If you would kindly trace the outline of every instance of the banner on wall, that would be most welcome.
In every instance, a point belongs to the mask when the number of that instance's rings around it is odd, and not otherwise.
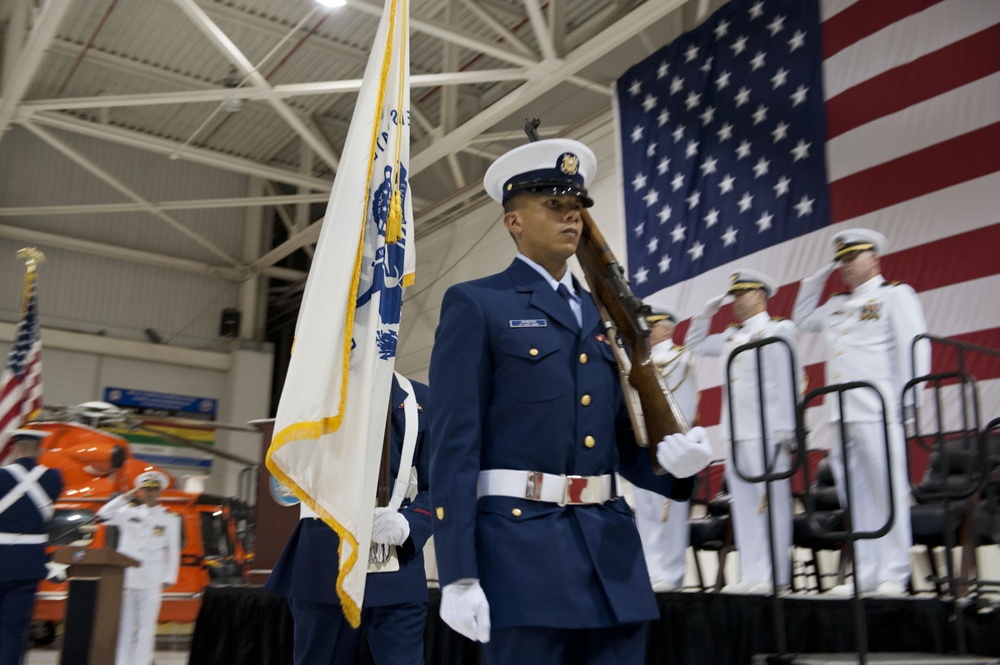
[[[211,423],[217,419],[218,399],[119,387],[105,387],[104,392],[104,401],[130,410],[140,419],[144,418],[185,421],[166,424],[156,422],[155,429],[170,435],[210,446],[215,444],[215,430]],[[129,441],[134,456],[139,459],[157,465],[187,469],[199,469],[206,473],[211,469],[213,461],[211,456],[201,451],[183,446],[148,430],[138,431],[122,428],[110,430]],[[191,421],[205,421],[204,428]]]

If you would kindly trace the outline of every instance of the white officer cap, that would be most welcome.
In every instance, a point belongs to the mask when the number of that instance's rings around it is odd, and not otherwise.
[[[668,306],[652,305],[651,310],[646,316],[646,321],[650,324],[654,324],[663,321],[668,321],[675,324],[680,321],[678,310]]]
[[[592,180],[596,172],[596,156],[584,143],[570,139],[558,138],[537,141],[522,145],[504,154],[491,165],[484,178],[484,186],[488,194],[495,200],[502,203],[515,194],[522,192],[569,194],[580,197],[585,207],[591,207],[593,203],[586,190],[587,183]]]
[[[769,299],[777,292],[778,286],[775,280],[759,272],[747,269],[741,269],[731,275],[730,279],[731,283],[727,293],[732,296],[743,291],[761,289]]]
[[[136,477],[135,484],[135,488],[147,488],[164,489],[169,485],[169,481],[165,475],[156,471],[147,471]]]
[[[885,236],[873,230],[858,228],[844,230],[834,235],[833,242],[835,254],[833,260],[838,260],[850,253],[868,250],[881,254],[887,247],[887,240]]]

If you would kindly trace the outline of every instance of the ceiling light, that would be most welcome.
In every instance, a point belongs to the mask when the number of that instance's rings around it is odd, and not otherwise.
[[[244,107],[244,100],[238,97],[234,97],[225,100],[222,104],[223,109],[228,112],[240,112]]]
[[[317,3],[326,7],[333,8],[341,7],[346,5],[346,0],[316,0]]]

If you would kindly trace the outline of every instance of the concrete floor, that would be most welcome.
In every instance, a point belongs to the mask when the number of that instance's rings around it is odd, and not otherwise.
[[[60,651],[57,649],[45,648],[43,649],[40,648],[29,651],[25,665],[58,665],[60,658]],[[154,655],[154,661],[155,665],[187,665],[189,659],[189,655],[187,651],[156,651]]]

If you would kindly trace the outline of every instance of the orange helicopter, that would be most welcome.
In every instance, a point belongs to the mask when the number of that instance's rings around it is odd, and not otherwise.
[[[177,583],[163,593],[159,622],[194,623],[197,617],[205,587],[211,584],[246,584],[253,556],[254,496],[244,499],[180,490],[175,478],[161,468],[134,457],[128,440],[104,428],[125,426],[154,433],[180,445],[190,445],[254,468],[257,463],[160,430],[125,410],[103,402],[90,402],[79,406],[48,409],[43,419],[30,422],[24,427],[48,432],[42,443],[41,463],[62,473],[64,488],[55,504],[55,513],[49,527],[50,551],[58,546],[115,547],[117,543],[117,528],[97,521],[96,512],[111,498],[132,488],[138,475],[151,470],[157,470],[171,480],[161,495],[162,503],[181,517],[182,527],[180,568]],[[33,635],[36,641],[44,644],[54,638],[56,625],[64,621],[68,586],[66,582],[47,579],[40,584],[33,613]]]

